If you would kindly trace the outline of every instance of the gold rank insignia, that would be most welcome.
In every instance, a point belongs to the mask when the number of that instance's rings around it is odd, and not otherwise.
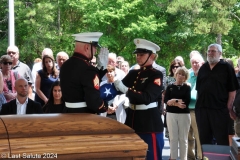
[[[139,40],[137,40],[137,44],[139,44]]]
[[[99,90],[99,79],[97,75],[95,75],[95,78],[93,80],[94,87],[95,89]]]
[[[154,84],[158,85],[159,87],[161,84],[160,78],[158,78],[154,80]]]

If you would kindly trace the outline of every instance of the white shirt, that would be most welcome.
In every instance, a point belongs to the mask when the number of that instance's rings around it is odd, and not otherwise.
[[[26,109],[28,101],[28,97],[26,100],[23,104],[20,103],[16,97],[17,112],[17,115],[22,115],[26,114]]]
[[[38,71],[42,69],[42,62],[38,62],[38,63],[36,63],[33,65],[33,68],[32,68],[33,84],[35,84],[36,76],[38,70]],[[33,85],[34,86],[34,85]],[[35,88],[35,87],[34,87]]]

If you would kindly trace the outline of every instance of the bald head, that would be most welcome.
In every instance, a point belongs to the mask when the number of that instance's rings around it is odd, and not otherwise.
[[[28,92],[29,88],[28,81],[24,78],[21,77],[19,78],[15,81],[15,89],[17,93],[17,96],[24,97],[28,97]]]
[[[21,81],[25,81],[28,85],[28,82],[25,78],[21,77],[15,80],[15,86]]]

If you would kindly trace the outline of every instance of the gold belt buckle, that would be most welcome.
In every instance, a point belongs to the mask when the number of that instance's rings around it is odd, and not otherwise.
[[[131,104],[131,109],[136,110],[136,105],[135,104]]]

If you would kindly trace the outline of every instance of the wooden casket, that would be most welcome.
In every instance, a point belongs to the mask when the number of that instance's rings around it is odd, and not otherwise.
[[[92,114],[34,114],[30,115],[16,115],[0,116],[0,154],[1,158],[22,158],[35,159],[39,158],[52,159],[70,159],[109,160],[141,160],[145,159],[147,149],[147,145],[131,128],[112,119]]]
[[[233,137],[232,140],[232,144],[231,148],[230,153],[232,160],[240,160],[240,138],[238,137]]]

